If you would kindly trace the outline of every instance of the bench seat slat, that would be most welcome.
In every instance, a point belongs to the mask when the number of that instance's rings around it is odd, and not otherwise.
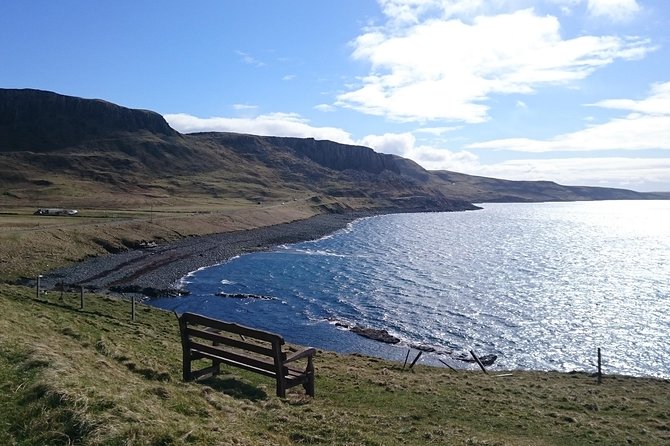
[[[282,337],[276,334],[251,328],[241,325],[222,321],[193,313],[185,313],[181,315],[188,324],[196,324],[214,328],[219,330],[243,335],[270,342],[277,342],[281,345],[283,345],[284,341]]]
[[[263,347],[262,345],[254,344],[240,340],[238,340],[227,337],[215,332],[203,330],[198,328],[188,327],[187,330],[187,334],[192,338],[198,338],[203,339],[217,343],[222,344],[239,349],[249,351],[269,357],[273,357],[274,353],[271,348]]]
[[[251,371],[272,378],[276,378],[276,373],[247,364],[238,362],[230,359],[220,357],[215,355],[203,354],[203,356],[216,361],[220,361],[221,363]],[[296,370],[289,369],[283,378],[290,383],[305,382],[307,377],[304,373]],[[210,368],[207,368],[203,374],[206,374]]]
[[[242,364],[246,364],[257,369],[266,370],[276,376],[276,368],[274,362],[265,361],[261,358],[254,358],[225,350],[212,346],[202,344],[192,341],[190,347],[193,352],[202,354],[214,359],[230,360]]]
[[[205,356],[212,360],[220,362],[221,364],[225,364],[260,374],[267,377],[276,378],[276,373],[263,369],[255,367],[246,363],[239,362],[229,359],[220,357],[213,355],[206,354]]]

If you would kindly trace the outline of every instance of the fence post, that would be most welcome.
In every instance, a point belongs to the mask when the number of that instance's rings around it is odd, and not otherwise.
[[[133,295],[131,298],[131,320],[134,321],[135,321],[135,304],[136,304],[135,300],[135,296]]]
[[[485,368],[485,367],[481,361],[475,353],[474,350],[470,350],[470,352],[472,356],[475,360],[481,369],[485,374],[488,374],[488,372]]]
[[[37,277],[36,292],[36,298],[39,298],[41,285],[41,278],[43,277],[40,273]]]
[[[601,349],[599,346],[597,350],[598,361],[597,365],[598,369],[597,375],[598,379],[598,384],[602,384],[602,366],[601,368],[602,362]]]
[[[411,371],[412,369],[418,360],[422,355],[423,351],[419,351],[419,352],[415,358],[412,362],[409,368]]]
[[[80,309],[84,310],[84,287],[82,284],[80,287]]]
[[[411,350],[412,349],[408,349],[408,352],[407,352],[405,360],[403,366],[403,370],[406,367]]]

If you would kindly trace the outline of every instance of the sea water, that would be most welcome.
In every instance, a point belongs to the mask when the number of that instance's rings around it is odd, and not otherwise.
[[[458,356],[467,356],[469,351],[499,356],[494,366],[500,369],[594,371],[598,348],[602,348],[604,372],[670,378],[670,201],[606,201],[590,202],[514,204],[484,204],[481,211],[446,213],[392,214],[359,220],[342,230],[319,240],[278,247],[270,251],[243,255],[222,264],[194,272],[182,280],[190,295],[186,297],[154,300],[152,304],[182,312],[196,312],[282,334],[290,342],[346,353],[358,352],[403,361],[412,345],[436,348],[436,352],[422,355],[422,361],[439,365],[438,359],[459,367]],[[402,341],[394,346],[363,338],[345,327],[357,326],[386,330]],[[222,297],[219,293],[248,295],[244,297]]]

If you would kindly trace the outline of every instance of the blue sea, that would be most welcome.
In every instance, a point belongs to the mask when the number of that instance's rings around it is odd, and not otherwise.
[[[179,312],[192,311],[282,334],[290,342],[346,353],[356,352],[403,361],[412,348],[410,360],[419,352],[411,346],[432,346],[437,352],[423,354],[421,362],[440,365],[439,359],[455,367],[473,367],[457,359],[473,349],[480,355],[493,354],[499,358],[491,368],[572,371],[595,371],[598,347],[602,349],[604,373],[670,378],[670,201],[607,201],[589,202],[514,204],[484,204],[480,211],[445,213],[393,214],[357,220],[342,230],[319,240],[278,247],[272,251],[243,255],[222,264],[194,271],[181,281],[190,296],[152,300],[152,304]],[[364,338],[348,330],[344,325],[382,329],[401,339],[401,344],[390,345]],[[217,295],[222,292],[263,297],[231,298]]]

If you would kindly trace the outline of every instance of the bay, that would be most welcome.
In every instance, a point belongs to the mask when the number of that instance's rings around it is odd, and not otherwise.
[[[244,255],[216,266],[198,270],[183,279],[183,286],[191,293],[188,297],[152,300],[152,304],[180,312],[192,311],[279,333],[291,342],[347,353],[358,352],[403,361],[410,346],[431,346],[438,352],[423,355],[422,361],[439,365],[438,358],[458,367],[461,363],[456,358],[474,348],[478,353],[498,355],[494,368],[571,371],[594,371],[597,348],[602,348],[605,372],[670,378],[670,244],[670,201],[608,201],[598,202],[511,204],[484,204],[481,211],[451,213],[393,214],[358,220],[346,229],[319,240],[278,247],[271,251]],[[394,346],[363,338],[345,329],[343,325],[383,329],[402,340]],[[261,297],[234,298],[217,296],[222,293]]]

